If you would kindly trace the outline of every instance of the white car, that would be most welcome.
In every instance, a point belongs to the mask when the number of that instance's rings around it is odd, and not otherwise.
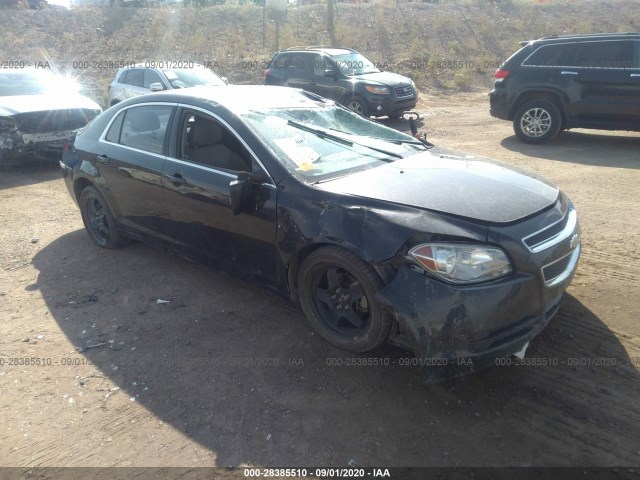
[[[102,111],[101,107],[94,101],[79,93],[79,85],[74,81],[55,74],[47,68],[20,68],[18,69],[0,69],[0,166],[11,166],[33,158],[59,160],[65,143],[72,137],[75,130],[84,126]]]
[[[119,69],[109,87],[108,98],[108,105],[112,106],[126,99],[154,91],[158,91],[199,86],[224,86],[228,83],[226,77],[220,77],[203,65],[190,62],[147,62]]]

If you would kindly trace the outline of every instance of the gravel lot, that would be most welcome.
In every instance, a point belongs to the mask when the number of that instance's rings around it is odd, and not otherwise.
[[[422,100],[423,122],[430,140],[440,145],[495,158],[553,180],[572,198],[581,217],[584,250],[579,270],[553,322],[529,347],[530,365],[497,366],[474,375],[433,386],[421,385],[414,368],[400,365],[403,353],[389,347],[368,356],[390,360],[389,365],[373,367],[344,366],[354,355],[333,348],[313,333],[297,307],[265,290],[139,243],[118,251],[104,251],[92,245],[55,165],[41,164],[0,172],[0,425],[0,466],[329,466],[583,466],[637,466],[640,455],[640,342],[639,338],[640,234],[640,134],[621,132],[574,131],[563,133],[551,145],[531,146],[517,142],[509,124],[489,117],[486,95],[468,95]],[[395,122],[394,127],[407,128],[406,122]]]

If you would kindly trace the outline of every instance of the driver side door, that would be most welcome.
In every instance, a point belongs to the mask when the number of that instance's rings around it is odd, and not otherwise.
[[[206,111],[193,107],[181,107],[175,117],[175,135],[173,139],[175,151],[165,162],[162,173],[162,181],[168,217],[164,232],[178,248],[193,257],[204,257],[225,269],[230,270],[242,277],[268,283],[276,282],[279,276],[276,266],[276,186],[268,180],[252,182],[250,200],[241,213],[233,215],[230,202],[230,184],[242,171],[251,173],[253,178],[269,179],[253,153],[226,122]]]

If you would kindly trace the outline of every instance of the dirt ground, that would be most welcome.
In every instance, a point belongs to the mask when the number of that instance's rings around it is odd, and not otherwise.
[[[572,198],[581,218],[584,250],[578,272],[550,326],[531,343],[527,356],[547,366],[500,366],[434,386],[422,385],[414,368],[399,365],[402,354],[389,346],[369,356],[394,359],[395,364],[374,367],[330,366],[353,355],[333,348],[312,332],[301,312],[287,301],[221,273],[138,243],[120,251],[105,251],[92,245],[55,165],[37,164],[0,173],[0,456],[0,466],[330,466],[638,466],[640,455],[640,303],[638,296],[640,281],[640,135],[633,132],[566,131],[548,146],[529,146],[516,141],[510,124],[490,118],[486,95],[472,94],[453,97],[422,98],[423,124],[431,141],[443,146],[492,157],[554,180]]]

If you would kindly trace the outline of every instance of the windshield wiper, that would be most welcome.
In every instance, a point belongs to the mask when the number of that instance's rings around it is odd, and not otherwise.
[[[330,133],[325,130],[312,127],[296,122],[292,120],[288,120],[287,124],[301,130],[314,134],[323,139],[329,139],[338,143],[349,146],[358,145],[383,154],[397,158],[403,158],[403,156],[397,153],[378,148],[367,144],[345,139],[339,136]],[[346,134],[346,132],[340,132]],[[383,161],[389,161],[388,159]]]
[[[392,139],[388,139],[380,137],[370,136],[370,138],[371,138],[388,141],[388,142],[400,145],[401,144],[406,144],[422,146],[424,147],[425,145],[424,143],[418,140],[410,140]]]

